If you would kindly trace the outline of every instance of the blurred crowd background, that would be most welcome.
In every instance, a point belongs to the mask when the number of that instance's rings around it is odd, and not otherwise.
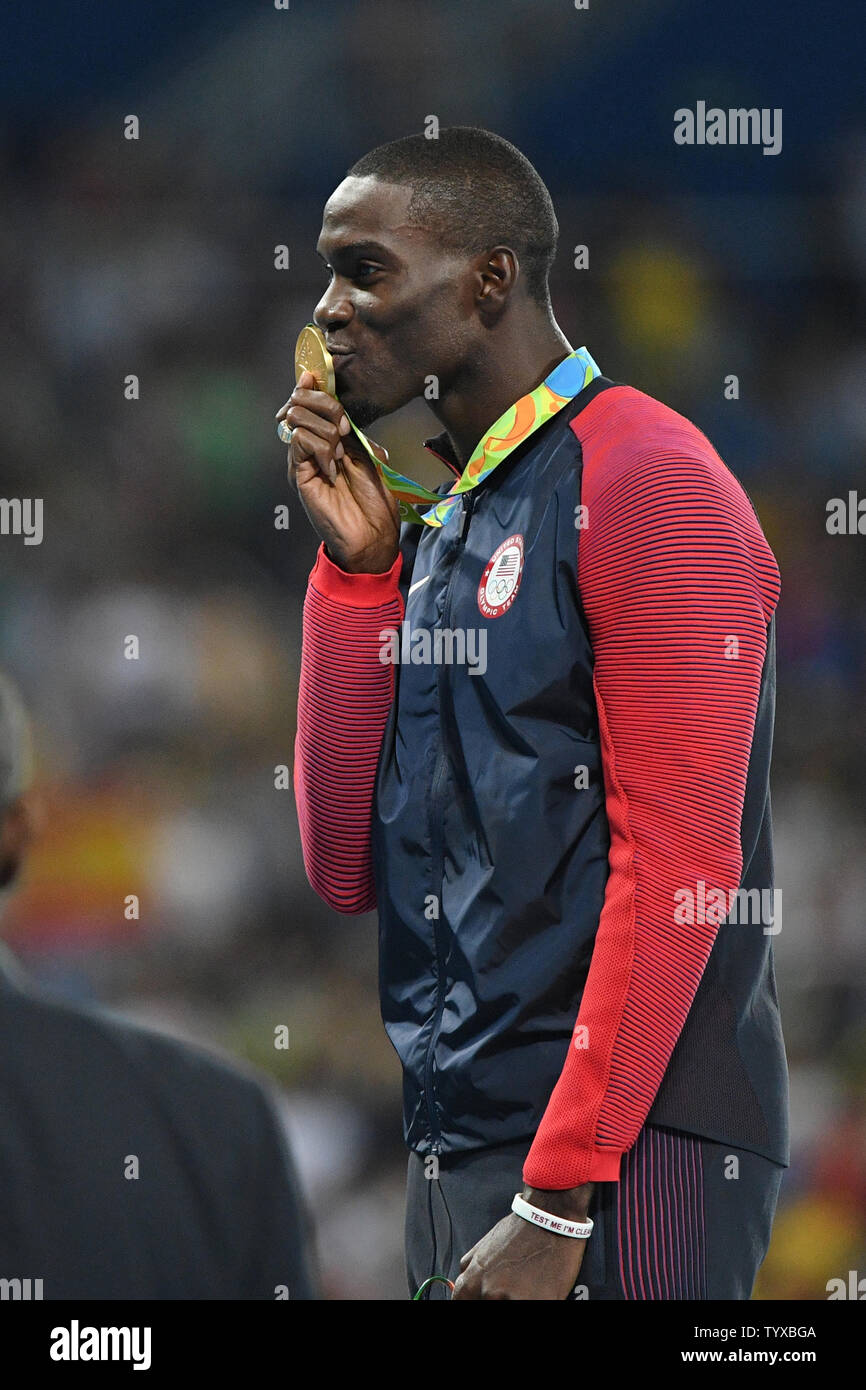
[[[291,790],[275,787],[275,767],[292,765],[303,593],[317,543],[287,479],[273,417],[292,389],[292,347],[326,283],[314,251],[323,201],[353,160],[375,144],[423,128],[425,119],[484,125],[517,142],[552,188],[562,230],[552,299],[569,340],[589,347],[606,375],[658,396],[704,429],[751,495],[782,570],[774,795],[778,879],[785,913],[775,952],[792,1080],[793,1158],[758,1296],[823,1300],[828,1279],[866,1270],[866,797],[866,536],[827,534],[827,502],[866,484],[866,133],[857,7],[826,25],[810,4],[610,0],[580,12],[568,0],[350,3],[267,5],[129,0],[120,7],[55,6],[5,15],[0,150],[2,496],[44,498],[43,544],[0,535],[0,664],[19,684],[34,717],[46,811],[42,838],[18,892],[4,895],[1,935],[40,982],[256,1063],[275,1079],[316,1222],[328,1298],[403,1299],[400,1071],[377,1014],[375,916],[340,918],[306,884]],[[783,108],[783,149],[675,146],[673,112],[702,98],[708,105]],[[419,441],[439,428],[419,404],[376,430],[404,471],[433,479]],[[289,502],[289,530],[274,527],[275,508]],[[126,635],[138,635],[140,659],[124,659]],[[139,116],[140,139],[123,139],[128,115]],[[274,247],[289,247],[289,269],[274,269]],[[123,916],[129,893],[140,896],[139,920]],[[277,1025],[289,1027],[289,1048],[273,1047]],[[589,247],[589,268],[573,267],[578,245]],[[139,400],[124,395],[129,374],[139,377]]]

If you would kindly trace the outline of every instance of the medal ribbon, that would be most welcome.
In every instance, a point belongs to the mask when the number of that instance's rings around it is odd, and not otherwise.
[[[385,485],[399,499],[401,519],[440,528],[447,520],[462,494],[476,487],[517,447],[568,403],[595,378],[602,373],[586,347],[580,347],[559,363],[540,385],[507,409],[484,435],[472,454],[461,476],[444,496],[409,479],[377,458],[369,441],[354,424],[353,430],[379,472]],[[422,516],[415,504],[428,504],[429,508]]]

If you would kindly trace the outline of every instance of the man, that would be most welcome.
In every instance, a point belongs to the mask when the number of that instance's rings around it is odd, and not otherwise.
[[[234,1300],[315,1298],[308,1229],[294,1168],[271,1097],[257,1080],[235,1071],[204,1052],[133,1025],[38,994],[4,947],[0,971],[0,1274],[4,1298]],[[21,701],[11,684],[0,675],[0,888],[11,887],[20,870],[38,820],[30,769],[28,724]]]
[[[787,1073],[771,959],[774,916],[753,910],[771,899],[772,859],[768,774],[773,716],[777,566],[745,493],[696,426],[654,399],[604,377],[586,347],[573,350],[553,317],[547,286],[559,231],[549,194],[534,168],[513,146],[486,131],[458,128],[385,144],[357,162],[327,202],[318,247],[330,280],[314,315],[334,354],[338,404],[306,373],[277,417],[292,428],[288,471],[321,542],[306,595],[294,780],[305,862],[311,886],[338,912],[380,912],[382,1018],[403,1065],[405,1134],[410,1153],[405,1244],[412,1293],[434,1274],[456,1281],[455,1298],[748,1298],[767,1245],[787,1148]],[[443,433],[427,445],[455,474],[422,515],[407,479],[374,465],[353,432],[421,395],[430,382]],[[448,1297],[441,1279],[428,1296]]]

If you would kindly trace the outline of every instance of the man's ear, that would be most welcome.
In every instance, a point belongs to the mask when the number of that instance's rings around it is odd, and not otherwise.
[[[0,822],[0,886],[5,886],[15,878],[21,867],[28,851],[40,830],[43,810],[41,798],[30,788],[18,796],[7,808]]]
[[[501,312],[514,289],[520,272],[519,263],[515,250],[506,246],[497,246],[479,256],[475,264],[475,269],[479,279],[478,302],[481,309],[493,313]]]

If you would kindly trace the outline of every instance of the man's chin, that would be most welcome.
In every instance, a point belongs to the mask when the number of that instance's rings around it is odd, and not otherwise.
[[[340,396],[340,401],[353,423],[359,428],[364,430],[384,415],[390,413],[382,404],[363,397],[355,397],[350,392]]]

